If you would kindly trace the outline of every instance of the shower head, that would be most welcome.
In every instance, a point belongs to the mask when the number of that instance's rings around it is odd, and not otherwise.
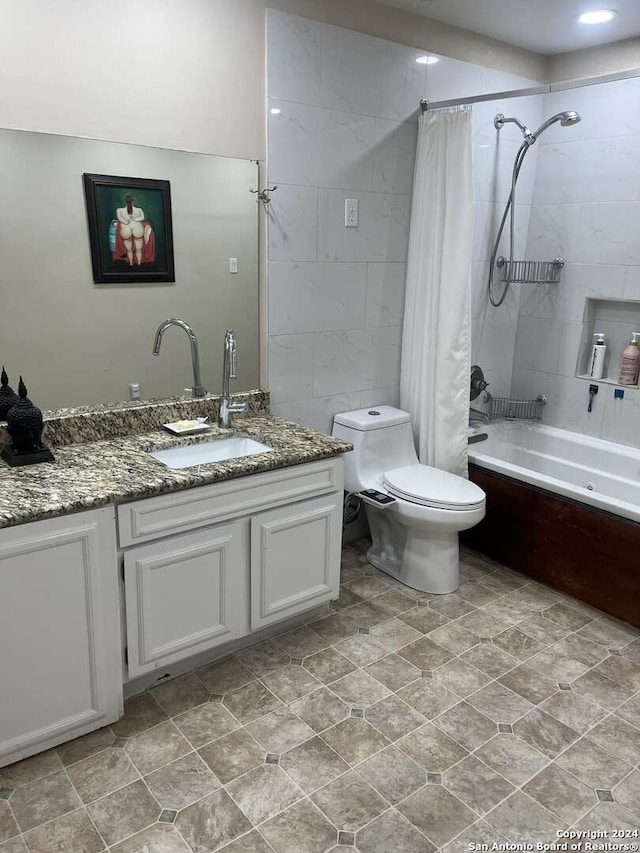
[[[581,118],[580,114],[575,111],[566,111],[560,114],[561,118],[560,120],[561,126],[569,126],[580,122]]]
[[[562,127],[574,125],[581,121],[581,116],[575,111],[564,111],[553,116],[544,122],[528,139],[529,144],[533,144],[544,131],[557,122],[560,122]]]
[[[580,122],[581,118],[578,112],[572,111],[564,111],[553,116],[546,121],[533,133],[518,119],[514,117],[506,117],[502,114],[496,115],[494,119],[494,125],[499,131],[506,122],[515,123],[520,129],[523,134],[525,141],[528,145],[532,145],[543,132],[554,123],[560,122],[561,126],[569,126]]]

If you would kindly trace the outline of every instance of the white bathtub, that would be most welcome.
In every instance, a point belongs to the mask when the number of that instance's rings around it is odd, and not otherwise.
[[[469,462],[478,466],[631,520],[640,522],[640,450],[539,424],[506,421],[479,427],[473,432],[489,434],[487,440],[469,445]]]

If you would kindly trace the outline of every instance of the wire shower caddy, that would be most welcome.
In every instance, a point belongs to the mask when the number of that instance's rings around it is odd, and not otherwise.
[[[552,261],[508,261],[503,255],[496,259],[496,266],[500,270],[502,282],[516,284],[559,284],[562,270],[567,262],[563,258],[558,257]]]
[[[489,419],[500,418],[511,420],[542,420],[543,411],[548,399],[545,395],[539,395],[536,399],[495,397],[489,392],[485,392],[484,401],[488,406]]]

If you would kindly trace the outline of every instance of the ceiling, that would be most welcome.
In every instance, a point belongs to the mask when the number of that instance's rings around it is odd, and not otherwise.
[[[615,41],[640,35],[640,0],[380,0],[385,4],[414,11],[431,18],[498,39],[545,55],[549,55]],[[611,22],[600,25],[585,25],[578,22],[576,17],[580,12],[604,8],[618,10],[618,16]]]

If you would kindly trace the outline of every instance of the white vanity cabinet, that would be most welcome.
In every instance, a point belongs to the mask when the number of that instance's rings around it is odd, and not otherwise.
[[[117,720],[122,711],[122,665],[114,508],[110,507],[0,530],[0,767]]]
[[[124,564],[128,674],[131,679],[211,649],[321,605],[338,596],[342,529],[343,459],[338,457],[230,480],[122,505],[118,509],[119,536]]]
[[[132,549],[124,555],[124,570],[127,622],[128,669],[131,678],[154,670],[160,664],[168,664],[227,642],[245,633],[248,604],[247,563],[247,522],[235,521]]]
[[[342,492],[330,494],[322,498],[279,507],[256,515],[251,520],[251,629],[257,629],[304,611],[336,597],[338,592],[342,526]]]
[[[342,524],[343,460],[339,456],[124,504],[86,511],[0,530],[0,767],[112,723],[122,713],[123,679],[153,678],[153,673],[321,605],[338,596]],[[123,674],[123,637],[126,644],[128,671]]]

